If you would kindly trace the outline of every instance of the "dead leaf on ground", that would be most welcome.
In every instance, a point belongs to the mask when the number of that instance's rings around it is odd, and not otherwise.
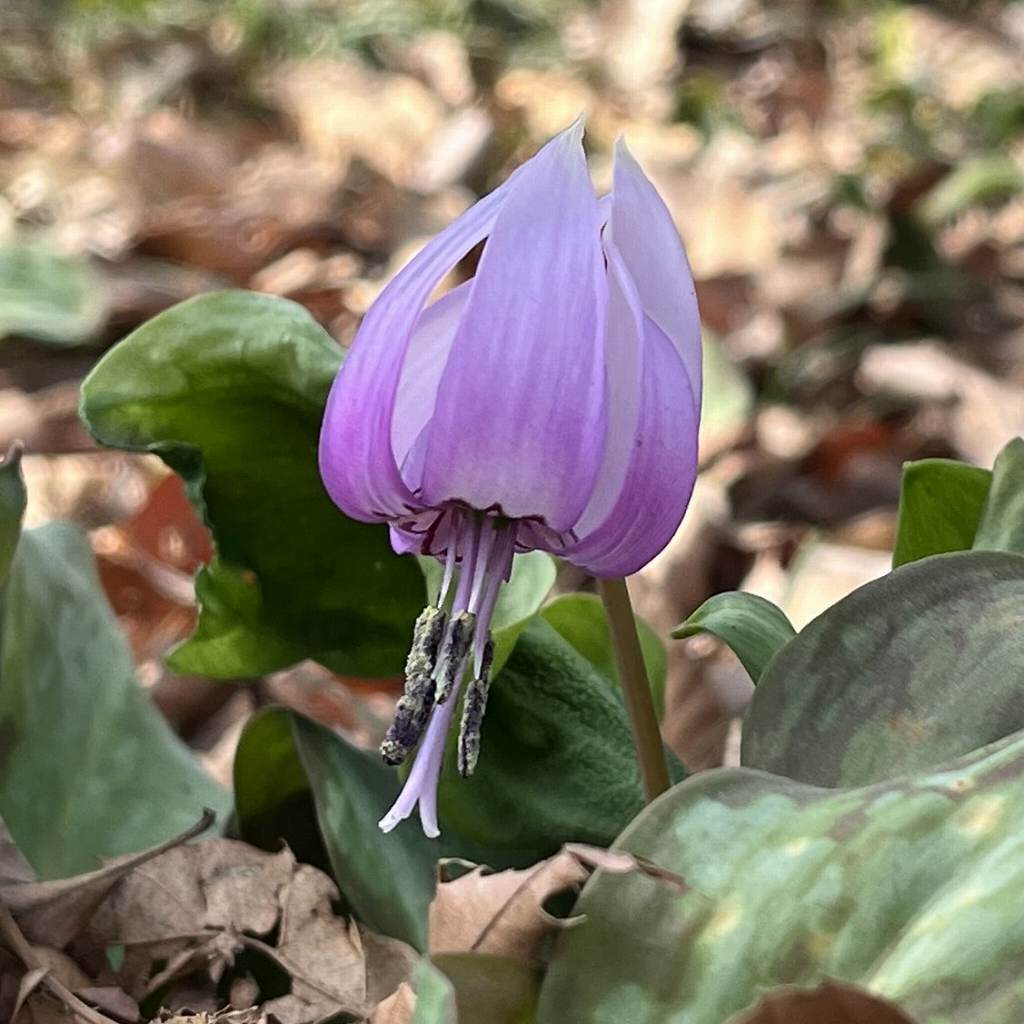
[[[332,880],[318,869],[297,863],[288,848],[272,854],[227,838],[182,845],[211,824],[206,816],[193,829],[158,848],[118,860],[100,870],[77,878],[46,882],[8,880],[0,884],[0,914],[12,911],[0,941],[0,1019],[7,1020],[20,995],[27,1024],[50,1024],[50,1007],[73,997],[94,1008],[91,1024],[138,1021],[138,1003],[160,992],[169,1008],[190,1007],[181,1020],[247,1024],[265,1019],[247,1008],[260,997],[258,985],[245,970],[232,975],[236,955],[247,949],[275,963],[290,979],[292,990],[257,1007],[278,1024],[308,1024],[342,1013],[364,1016],[409,978],[418,955],[403,942],[374,934],[333,912],[340,895]],[[231,990],[233,1015],[211,1013],[225,1002],[217,986],[223,977]],[[107,950],[122,946],[125,955],[115,971],[107,961]],[[7,875],[24,874],[12,859]]]
[[[416,1003],[416,997],[411,987],[408,983],[403,982],[396,991],[377,1005],[369,1019],[369,1024],[412,1024]]]
[[[913,1020],[894,1004],[880,997],[853,986],[826,980],[815,991],[801,990],[786,986],[767,992],[754,1007],[731,1020],[729,1024],[914,1024]]]
[[[542,936],[579,919],[560,919],[545,911],[544,903],[555,894],[578,889],[594,869],[618,873],[639,872],[664,883],[680,887],[684,884],[681,878],[645,860],[625,853],[576,844],[566,844],[558,854],[528,869],[490,872],[485,867],[456,859],[441,860],[438,867],[439,874],[437,890],[429,908],[428,945],[429,953],[484,952],[530,961]],[[465,866],[471,870],[457,878],[445,879],[444,874],[449,865]]]
[[[138,867],[205,831],[213,822],[213,812],[206,812],[196,825],[179,835],[148,850],[115,859],[101,869],[72,878],[41,882],[15,880],[0,884],[0,900],[11,912],[28,941],[44,944],[56,949],[62,949],[84,930],[101,902],[119,881]]]

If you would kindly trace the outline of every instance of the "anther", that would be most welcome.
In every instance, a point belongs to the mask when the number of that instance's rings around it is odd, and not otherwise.
[[[469,612],[461,612],[453,616],[444,637],[438,657],[435,675],[437,686],[435,699],[437,704],[442,704],[449,698],[461,676],[474,637],[476,616]]]
[[[493,643],[489,638],[485,646],[479,675],[470,683],[465,695],[458,739],[457,760],[458,771],[464,778],[473,775],[480,753],[482,723],[486,707],[490,683],[490,669],[493,656]]]
[[[415,623],[412,643],[405,667],[405,690],[397,705],[393,721],[380,747],[381,756],[386,763],[393,766],[401,764],[419,740],[425,728],[435,701],[435,682],[433,677],[446,619],[445,613],[435,606],[425,608]]]

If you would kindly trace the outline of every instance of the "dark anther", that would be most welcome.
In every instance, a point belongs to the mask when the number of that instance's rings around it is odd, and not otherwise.
[[[392,766],[402,764],[422,735],[435,702],[435,682],[433,677],[446,619],[444,612],[435,607],[427,607],[418,618],[414,627],[413,640],[406,664],[405,690],[397,705],[394,719],[380,747],[382,757],[386,763]]]
[[[493,643],[489,638],[485,648],[479,675],[470,683],[465,696],[458,740],[457,761],[459,773],[464,777],[473,775],[480,753],[482,723],[485,712],[490,683],[489,675],[493,654]]]
[[[460,678],[473,640],[476,616],[468,612],[461,612],[453,616],[444,638],[438,658],[436,703],[443,704],[451,694]]]

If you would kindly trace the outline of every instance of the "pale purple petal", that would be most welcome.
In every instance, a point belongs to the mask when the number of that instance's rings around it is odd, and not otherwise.
[[[514,177],[483,254],[438,391],[424,462],[423,499],[434,506],[452,498],[481,509],[497,506],[509,517],[541,517],[556,531],[574,524],[587,503],[601,463],[605,433],[604,313],[607,290],[600,240],[600,217],[581,146],[582,124],[577,124],[550,142]]]
[[[644,318],[641,413],[632,441],[630,462],[617,501],[602,524],[561,553],[566,559],[601,577],[625,576],[640,569],[664,547],[678,527],[690,497],[697,473],[697,440],[699,413],[689,386],[688,375],[676,347],[650,318]]]
[[[517,176],[513,175],[505,184],[480,201],[439,234],[393,278],[364,317],[351,350],[331,388],[320,436],[320,472],[329,495],[349,517],[365,521],[384,521],[419,505],[403,480],[392,449],[392,420],[403,363],[423,307],[443,277],[469,250],[491,232],[497,213]]]
[[[700,319],[692,276],[683,246],[670,213],[656,190],[620,139],[616,144],[612,212],[608,230],[611,241],[617,246],[636,285],[643,310],[675,345],[683,361],[696,398],[699,412],[702,388]]]
[[[407,460],[411,450],[432,416],[438,387],[462,313],[470,294],[470,282],[466,282],[447,293],[424,310],[418,321],[402,367],[391,427],[392,451],[407,486],[414,491],[419,487],[422,460]]]
[[[607,433],[603,461],[589,503],[574,527],[575,534],[581,537],[595,530],[611,512],[621,492],[630,463],[637,431],[642,393],[641,371],[643,338],[643,314],[635,286],[615,245],[605,244],[605,251],[608,267],[608,301],[606,325],[608,408]]]

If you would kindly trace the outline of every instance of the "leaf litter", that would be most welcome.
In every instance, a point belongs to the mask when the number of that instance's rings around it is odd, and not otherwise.
[[[232,839],[218,838],[187,842],[208,829],[212,816],[204,816],[194,827],[166,843],[75,878],[41,882],[26,878],[24,869],[3,845],[4,881],[0,885],[0,1009],[13,1024],[47,1024],[71,1014],[92,1024],[133,1024],[148,1017],[139,1007],[151,1007],[158,1020],[242,1024],[248,1021],[307,1024],[346,1014],[353,1020],[363,1019],[408,980],[418,955],[400,941],[374,934],[334,910],[341,897],[333,881],[317,868],[298,863],[287,848],[271,854]],[[249,971],[267,974],[268,968],[284,991],[265,998]]]

